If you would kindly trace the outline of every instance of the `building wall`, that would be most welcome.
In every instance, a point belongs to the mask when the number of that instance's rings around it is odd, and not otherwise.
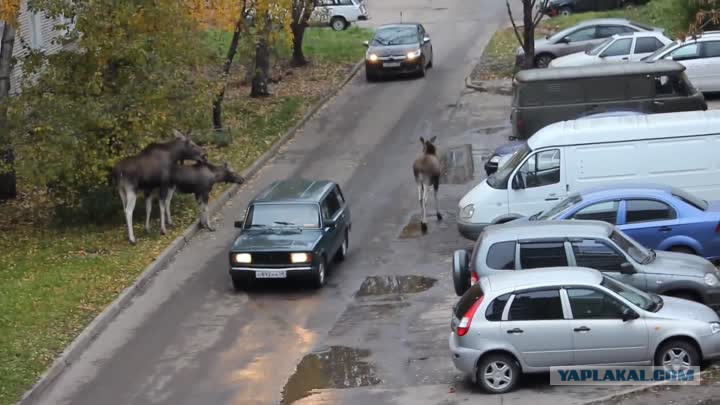
[[[13,72],[11,82],[11,94],[17,93],[20,88],[20,84],[22,79],[22,59],[28,54],[30,49],[38,49],[48,53],[53,53],[57,52],[63,48],[61,44],[56,43],[55,39],[64,34],[63,30],[58,30],[54,28],[65,21],[61,18],[49,18],[42,13],[37,14],[30,12],[27,8],[27,1],[23,0],[18,18],[18,25],[13,52],[16,62]],[[0,23],[0,28],[2,28],[2,23]]]

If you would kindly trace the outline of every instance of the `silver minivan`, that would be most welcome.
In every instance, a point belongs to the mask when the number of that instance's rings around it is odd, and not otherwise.
[[[470,375],[487,392],[497,394],[508,392],[515,386],[521,373],[546,372],[552,367],[593,366],[655,366],[673,370],[683,370],[700,365],[702,361],[720,356],[720,318],[712,309],[695,302],[643,292],[592,269],[543,268],[521,272],[510,272],[484,277],[465,292],[453,308],[449,341],[450,354],[456,368]]]

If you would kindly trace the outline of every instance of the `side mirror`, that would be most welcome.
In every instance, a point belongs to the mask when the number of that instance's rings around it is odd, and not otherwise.
[[[237,228],[242,229],[244,225],[244,221],[235,221],[234,223],[234,227]]]
[[[469,256],[466,250],[461,249],[456,251],[453,253],[452,268],[452,273],[454,288],[457,296],[462,296],[470,287],[470,283]]]
[[[637,271],[632,264],[628,262],[625,262],[621,264],[620,268],[620,272],[621,274],[630,275],[637,273]]]
[[[634,311],[629,308],[625,308],[622,313],[622,321],[625,322],[639,318],[639,315]]]
[[[363,44],[365,47],[369,47],[369,41],[364,41]]]
[[[558,43],[569,44],[570,41],[565,37],[560,39],[559,38]]]
[[[513,190],[523,189],[524,187],[520,179],[520,178],[519,174],[517,174],[513,177],[512,182],[512,184],[511,185]]]
[[[423,44],[430,42],[430,38],[427,36],[423,38]]]
[[[324,222],[324,226],[331,229],[335,228],[336,224],[337,223],[333,220],[325,220]]]

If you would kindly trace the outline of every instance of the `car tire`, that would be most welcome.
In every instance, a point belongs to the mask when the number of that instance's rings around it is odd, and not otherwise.
[[[340,262],[345,260],[347,256],[349,249],[349,233],[347,230],[344,237],[343,242],[336,255],[335,259]]]
[[[426,75],[426,62],[423,56],[423,60],[421,61],[420,68],[418,72],[418,76],[421,78],[425,77]]]
[[[673,291],[663,294],[666,295],[673,297],[687,300],[700,303],[703,303],[702,299],[696,294],[692,292],[688,291],[682,291],[672,292]]]
[[[236,276],[231,276],[232,284],[235,291],[246,291],[251,289],[253,285],[253,278],[249,276],[240,276],[234,275]]]
[[[689,254],[694,255],[696,255],[696,252],[690,248],[685,246],[674,246],[668,250],[672,252]]]
[[[545,68],[549,67],[550,62],[556,58],[551,54],[547,53],[543,53],[541,54],[536,56],[535,59],[535,66],[538,68]]]
[[[325,285],[327,273],[327,261],[324,256],[322,256],[318,265],[318,268],[314,270],[314,273],[312,277],[312,286],[317,289],[321,288]]]
[[[366,70],[366,81],[370,82],[374,82],[378,80],[378,78],[376,74],[369,72],[371,71]]]
[[[335,16],[337,17],[333,17],[330,21],[330,24],[331,28],[335,31],[342,31],[346,29],[348,25],[346,20],[342,17],[341,17]]]
[[[431,53],[432,55],[429,62],[427,66],[429,68],[433,68],[434,66],[434,52],[432,52],[432,47],[431,49]]]
[[[499,353],[486,356],[479,361],[476,374],[476,380],[481,389],[488,393],[495,394],[502,394],[511,391],[514,387],[519,379],[520,369],[514,358],[506,354]]]
[[[571,8],[566,6],[559,9],[558,14],[560,16],[568,16],[572,14],[572,10]]]
[[[666,369],[672,369],[676,366],[689,367],[696,366],[700,366],[700,356],[695,346],[684,340],[671,340],[662,344],[655,354],[654,363],[655,367],[662,367]]]

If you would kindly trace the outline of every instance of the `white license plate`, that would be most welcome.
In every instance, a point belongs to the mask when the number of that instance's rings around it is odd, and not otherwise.
[[[255,271],[256,278],[286,278],[286,271],[257,271],[256,273]]]
[[[383,67],[398,67],[402,64],[399,62],[384,62],[383,65]]]

